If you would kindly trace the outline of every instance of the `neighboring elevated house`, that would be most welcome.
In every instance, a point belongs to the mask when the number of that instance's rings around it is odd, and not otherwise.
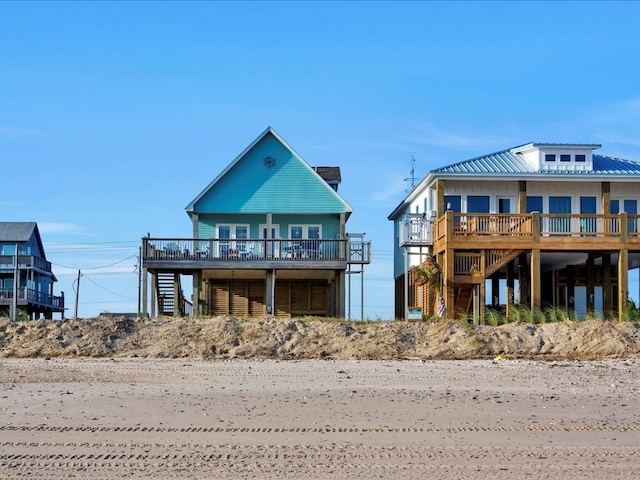
[[[351,264],[369,264],[370,244],[359,235],[349,235],[346,231],[346,223],[353,209],[337,192],[341,178],[339,167],[310,167],[270,126],[217,176],[186,208],[193,225],[191,238],[154,239],[144,237],[142,259],[144,277],[142,299],[145,311],[149,302],[146,275],[151,275],[151,315],[231,315],[245,317],[269,314],[286,317],[308,315],[345,317],[345,279]],[[192,277],[193,305],[182,294],[181,278],[184,274]]]
[[[581,317],[589,313],[625,316],[628,299],[628,271],[640,265],[640,243],[638,207],[640,200],[640,163],[596,154],[601,145],[530,143],[432,170],[387,217],[394,222],[395,248],[395,315],[402,319],[412,307],[421,308],[426,315],[433,315],[433,295],[427,287],[415,284],[415,267],[425,260],[427,254],[434,255],[442,271],[444,299],[449,316],[472,314],[475,319],[484,320],[486,304],[509,312],[515,303],[536,310],[551,306],[576,311]]]
[[[29,317],[33,319],[42,316],[51,319],[54,313],[60,313],[63,317],[64,307],[64,295],[60,296],[53,295],[53,285],[57,280],[51,269],[51,263],[47,261],[37,224],[33,222],[0,222],[0,310],[6,316],[14,303],[14,298],[17,298],[17,307],[27,313]]]

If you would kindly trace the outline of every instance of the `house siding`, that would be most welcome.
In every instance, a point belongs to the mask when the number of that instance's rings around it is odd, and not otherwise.
[[[345,213],[347,210],[345,205],[326,182],[271,134],[267,134],[216,183],[215,187],[206,192],[195,205],[195,212],[237,213],[325,213],[330,212]],[[276,160],[272,167],[265,166],[264,160],[267,156]]]
[[[289,227],[292,225],[320,225],[322,230],[322,238],[329,239],[337,238],[340,233],[340,219],[337,215],[321,214],[316,214],[304,215],[300,214],[286,215],[279,214],[272,216],[272,225],[279,227],[279,238],[289,238]],[[266,215],[262,214],[201,214],[199,217],[198,230],[198,238],[216,238],[217,234],[216,229],[218,224],[250,224],[250,238],[261,238],[260,225],[266,224]]]

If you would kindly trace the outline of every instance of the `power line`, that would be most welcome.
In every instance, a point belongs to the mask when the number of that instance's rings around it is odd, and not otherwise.
[[[101,266],[93,267],[87,267],[80,269],[83,270],[94,270],[106,268],[113,266],[128,260],[137,256],[137,254],[133,254],[133,255],[123,259],[110,264]],[[75,267],[69,266],[64,265],[51,262],[52,264],[53,265],[64,268],[74,269],[79,269],[79,267]]]
[[[89,277],[83,274],[82,276],[98,287],[112,294],[125,299],[128,300],[135,301],[136,299],[131,298],[113,291],[101,285],[93,280]]]

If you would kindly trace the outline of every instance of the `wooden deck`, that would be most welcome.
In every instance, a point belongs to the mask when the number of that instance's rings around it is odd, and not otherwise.
[[[554,214],[463,214],[447,212],[433,223],[433,253],[437,254],[449,249],[539,249],[543,251],[617,251],[623,249],[640,252],[640,216],[623,213],[616,215]]]
[[[142,261],[145,268],[160,270],[252,269],[345,269],[350,264],[370,264],[371,247],[369,241],[361,241],[321,239],[279,239],[275,240],[253,239],[198,239],[170,238],[158,239],[144,237],[142,244]]]

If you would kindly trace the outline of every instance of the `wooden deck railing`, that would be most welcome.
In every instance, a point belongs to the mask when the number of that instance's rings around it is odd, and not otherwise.
[[[370,263],[371,247],[369,241],[354,241],[346,239],[221,239],[217,238],[205,239],[187,239],[173,238],[157,239],[144,237],[142,245],[142,261],[165,260],[182,261],[180,260],[213,262],[218,261],[245,262],[275,261],[279,262],[296,261],[342,261],[350,263]]]
[[[448,239],[456,238],[487,237],[531,238],[548,237],[595,237],[606,238],[623,237],[633,239],[640,239],[640,215],[622,213],[617,215],[606,214],[463,214],[448,212],[435,220],[433,237],[435,243],[440,243]]]

